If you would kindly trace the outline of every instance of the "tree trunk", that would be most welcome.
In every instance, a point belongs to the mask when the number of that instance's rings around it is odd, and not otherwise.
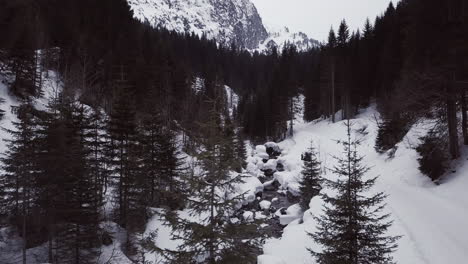
[[[460,152],[458,142],[458,135],[457,116],[456,101],[456,97],[454,91],[454,84],[453,80],[448,84],[447,91],[447,106],[446,108],[448,124],[449,136],[449,144],[450,154],[452,159],[456,159],[460,157]]]
[[[333,58],[332,57],[331,68],[331,91],[331,106],[332,122],[335,123],[335,111],[336,113],[335,106],[335,63]]]
[[[461,88],[460,92],[461,96],[460,96],[462,115],[462,129],[464,141],[464,145],[468,145],[468,135],[467,110],[466,94],[466,90],[463,88]]]
[[[295,115],[294,108],[294,100],[292,96],[290,99],[290,119],[290,129],[289,136],[292,137],[294,136],[294,132],[293,130],[294,126],[293,122],[294,122]]]
[[[27,262],[26,251],[27,247],[26,228],[26,222],[27,224],[26,217],[27,211],[26,204],[27,206],[26,198],[27,200],[26,196],[25,199],[23,201],[23,210],[22,232],[23,243],[22,256],[22,260],[23,264],[26,264]]]

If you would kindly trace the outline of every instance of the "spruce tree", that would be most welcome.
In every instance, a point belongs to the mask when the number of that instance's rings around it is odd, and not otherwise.
[[[299,203],[304,211],[309,209],[309,204],[312,198],[318,195],[321,189],[322,180],[321,175],[321,164],[318,160],[316,151],[311,141],[311,146],[307,152],[303,156],[304,163],[302,173],[302,179],[300,183],[301,202]]]
[[[340,177],[335,181],[327,181],[326,186],[337,192],[336,196],[330,196],[325,193],[321,196],[325,202],[324,215],[316,218],[318,225],[318,231],[309,235],[324,248],[321,252],[310,251],[316,258],[318,263],[360,264],[365,263],[393,263],[391,254],[397,247],[396,242],[398,237],[385,235],[392,222],[388,220],[389,214],[383,214],[385,194],[381,192],[370,196],[366,193],[374,185],[377,178],[364,179],[365,175],[370,169],[362,164],[363,157],[358,155],[357,148],[360,142],[351,138],[351,125],[349,119],[347,123],[348,136],[347,140],[342,142],[344,158],[336,158],[338,164],[331,171]]]
[[[147,218],[147,204],[145,201],[146,192],[145,194],[146,175],[142,174],[141,158],[142,160],[142,151],[141,146],[138,141],[138,127],[137,123],[134,96],[131,91],[131,87],[126,80],[123,78],[117,82],[117,93],[115,97],[107,126],[108,135],[107,144],[106,159],[109,166],[113,196],[116,202],[115,215],[116,222],[127,230],[127,239],[125,245],[126,254],[132,255],[136,254],[135,249],[132,242],[137,234],[142,231]]]
[[[0,213],[9,217],[19,230],[23,240],[22,253],[22,262],[27,264],[26,251],[28,244],[30,230],[28,224],[33,216],[32,212],[33,208],[37,207],[37,186],[38,174],[41,172],[38,165],[38,148],[36,143],[37,133],[37,119],[34,113],[34,108],[30,101],[26,101],[14,110],[19,121],[13,122],[14,129],[5,131],[12,136],[12,140],[7,140],[8,144],[8,149],[1,159],[3,172],[0,178],[0,192],[1,196],[0,201]]]
[[[337,43],[338,47],[343,48],[347,43],[349,41],[350,35],[349,29],[345,20],[341,20],[343,21],[341,22],[338,30]]]
[[[40,190],[40,202],[47,220],[47,229],[49,233],[49,262],[78,263],[95,263],[97,255],[99,223],[99,212],[102,200],[95,188],[94,175],[91,173],[89,159],[92,151],[86,131],[90,126],[87,112],[84,106],[60,94],[57,99],[50,102],[48,116],[42,120],[44,128],[43,149],[41,156],[41,166],[44,173],[40,175],[38,186]]]
[[[245,168],[246,165],[247,153],[244,137],[240,128],[238,128],[236,134],[235,144],[236,156],[237,161],[238,159],[239,165],[237,169],[237,172],[242,172],[242,168]]]
[[[184,190],[181,180],[184,174],[183,159],[177,147],[175,139],[175,133],[168,128],[164,126],[163,121],[157,109],[153,109],[150,113],[145,114],[141,123],[139,141],[142,149],[142,153],[141,161],[142,165],[141,170],[144,175],[146,184],[144,184],[147,191],[146,199],[148,206],[156,207],[167,206],[173,209],[181,207],[184,194]]]
[[[259,248],[256,232],[242,232],[249,230],[257,230],[257,226],[253,223],[232,220],[232,216],[244,198],[244,194],[236,194],[235,190],[237,185],[243,182],[242,177],[238,174],[231,172],[235,167],[235,162],[232,158],[227,156],[224,152],[232,142],[223,131],[218,108],[215,102],[210,114],[208,123],[202,124],[203,137],[200,141],[200,151],[197,156],[201,170],[198,174],[187,179],[188,188],[192,191],[191,196],[187,197],[190,218],[182,217],[176,212],[167,212],[166,216],[174,231],[172,239],[182,240],[182,242],[175,251],[166,251],[166,256],[170,263],[255,263]]]
[[[0,121],[2,120],[5,114],[5,111],[2,109],[0,109]],[[0,107],[5,101],[5,99],[4,99],[0,97]]]

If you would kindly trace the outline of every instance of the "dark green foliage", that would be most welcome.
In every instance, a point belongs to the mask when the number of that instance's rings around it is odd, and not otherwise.
[[[9,150],[6,156],[2,161],[6,174],[2,175],[1,180],[2,189],[7,190],[2,197],[2,209],[9,210],[3,213],[16,221],[21,235],[25,241],[25,247],[31,247],[48,242],[48,255],[49,263],[59,259],[64,263],[94,263],[97,256],[95,248],[99,246],[98,237],[99,210],[101,198],[95,188],[94,178],[90,172],[90,165],[89,161],[91,148],[86,131],[90,125],[84,106],[61,96],[50,102],[48,113],[36,110],[29,101],[14,109],[19,121],[15,123],[15,130],[8,131],[13,137],[9,144]],[[25,254],[22,260],[27,261]]]
[[[435,130],[431,130],[426,136],[420,138],[422,142],[416,149],[420,156],[418,160],[419,164],[419,168],[421,172],[429,177],[434,181],[437,181],[446,171],[448,167],[449,162],[448,149],[448,144],[447,139]]]
[[[366,179],[365,175],[369,168],[362,164],[362,157],[358,155],[357,150],[359,142],[351,140],[351,126],[348,120],[348,139],[343,142],[343,158],[336,158],[339,164],[331,170],[339,177],[336,181],[326,181],[326,186],[337,192],[337,196],[322,195],[325,202],[324,215],[316,218],[318,225],[318,231],[309,235],[324,248],[322,252],[311,251],[312,255],[316,257],[318,263],[334,263],[347,264],[370,263],[393,263],[391,254],[396,248],[397,237],[388,236],[385,234],[392,223],[389,219],[389,215],[383,213],[384,207],[385,193],[378,193],[370,196],[366,193],[372,188],[377,178]]]
[[[143,187],[146,183],[142,174],[140,164],[141,158],[140,154],[141,150],[138,143],[137,124],[135,113],[135,105],[131,88],[124,79],[117,80],[117,92],[111,112],[107,129],[109,137],[108,142],[108,162],[110,165],[112,181],[115,189],[115,199],[117,203],[116,219],[121,226],[128,229],[131,232],[142,228],[146,218],[146,209],[144,201],[144,189]]]
[[[9,217],[14,225],[17,227],[24,241],[23,254],[27,247],[35,245],[42,240],[37,237],[38,227],[30,224],[35,216],[32,210],[38,206],[38,191],[36,187],[38,182],[38,177],[41,172],[38,155],[39,149],[35,142],[37,138],[38,120],[33,107],[28,100],[15,108],[15,112],[18,118],[18,122],[13,122],[14,130],[5,130],[13,137],[8,142],[8,149],[1,160],[3,173],[0,178],[0,190],[1,195],[0,204],[1,214]]]
[[[5,114],[5,111],[2,109],[0,109],[0,121],[2,120]],[[0,98],[0,106],[6,101],[2,98]]]
[[[43,131],[39,132],[44,136],[38,143],[43,144],[43,151],[40,155],[40,162],[43,173],[39,176],[37,185],[40,191],[39,196],[39,203],[44,211],[44,217],[48,221],[46,227],[48,231],[49,246],[54,244],[53,250],[49,248],[49,261],[59,259],[65,263],[92,263],[96,261],[97,253],[96,248],[100,245],[98,237],[99,211],[102,204],[101,192],[96,190],[96,179],[91,172],[92,139],[87,133],[91,124],[88,118],[88,110],[84,106],[62,95],[50,102],[49,111],[42,119]]]
[[[384,119],[379,125],[378,133],[376,139],[375,150],[380,153],[384,153],[389,150],[395,147],[395,145],[402,141],[411,126],[411,123],[406,120],[402,118],[391,118],[387,119]]]
[[[188,201],[187,207],[193,219],[189,219],[179,216],[177,212],[166,211],[166,217],[174,230],[172,239],[181,239],[181,245],[174,251],[166,251],[165,255],[170,263],[255,263],[257,254],[259,250],[259,244],[256,224],[242,221],[233,221],[231,217],[237,209],[238,204],[242,202],[245,194],[236,194],[235,189],[236,185],[243,182],[241,175],[230,173],[236,166],[235,158],[230,153],[230,146],[233,142],[231,138],[227,136],[219,122],[220,111],[216,101],[213,100],[208,122],[201,125],[205,135],[199,141],[201,149],[197,155],[201,171],[192,177],[187,179],[187,188],[191,191]]]
[[[311,141],[311,146],[307,152],[303,155],[303,159],[304,163],[302,173],[302,179],[300,183],[301,202],[299,203],[304,211],[309,209],[309,204],[312,198],[318,195],[322,189],[321,185],[323,180],[321,177],[321,164],[317,157],[317,154],[314,147]]]
[[[247,153],[245,142],[242,133],[241,129],[238,129],[237,133],[236,134],[236,138],[234,143],[236,150],[236,158],[239,164],[238,165],[236,169],[237,172],[242,172],[242,168],[245,168],[246,165]]]
[[[138,140],[142,150],[141,155],[141,172],[146,178],[145,191],[147,195],[147,200],[146,205],[155,207],[167,206],[172,209],[179,209],[183,207],[185,189],[181,181],[186,170],[184,166],[184,160],[178,150],[174,132],[163,126],[163,123],[159,114],[154,110],[143,117],[139,130],[139,136]]]

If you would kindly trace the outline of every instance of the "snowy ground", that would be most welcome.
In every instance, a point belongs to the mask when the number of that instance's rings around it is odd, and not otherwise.
[[[392,215],[395,224],[391,229],[392,234],[404,236],[399,241],[399,249],[394,255],[396,263],[407,264],[442,264],[451,263],[458,264],[465,263],[468,258],[468,198],[466,194],[468,187],[468,151],[464,149],[463,158],[455,165],[456,171],[445,176],[440,185],[436,185],[418,171],[417,154],[413,149],[418,143],[418,138],[427,131],[427,123],[422,122],[414,126],[404,140],[400,143],[393,159],[388,159],[387,155],[379,155],[373,150],[377,129],[374,119],[376,111],[372,106],[352,121],[356,130],[366,126],[368,134],[364,136],[356,133],[363,141],[359,152],[365,156],[366,165],[373,166],[368,176],[380,176],[374,191],[384,191],[389,195],[387,209]],[[285,167],[285,172],[275,174],[275,178],[281,183],[283,188],[293,192],[297,189],[302,165],[301,156],[313,140],[324,168],[330,168],[335,164],[331,155],[339,155],[343,149],[334,141],[346,137],[346,130],[342,122],[333,124],[326,120],[309,123],[296,123],[294,137],[279,143],[283,153],[278,159]],[[311,202],[311,209],[304,216],[304,222],[300,224],[293,206],[289,211],[296,217],[285,229],[281,239],[269,239],[264,246],[264,255],[259,257],[259,264],[292,264],[315,263],[306,248],[318,249],[316,244],[308,237],[306,232],[313,232],[315,228],[315,221],[312,216],[320,214],[322,209],[322,201],[315,197]],[[147,234],[158,229],[157,245],[164,248],[174,248],[178,242],[170,240],[171,230],[163,225],[156,215],[147,225]],[[8,95],[6,86],[0,82],[0,96],[7,101],[0,106],[6,112],[0,126],[4,128],[12,128],[11,122],[16,118],[10,113],[10,106],[19,104],[16,99]],[[118,239],[110,246],[102,248],[103,253],[100,264],[112,259],[118,263],[131,263],[120,253],[120,235]],[[6,258],[14,262],[18,256],[9,254],[19,245],[16,240],[0,242],[0,262]],[[36,105],[40,108],[57,90],[57,83],[52,74],[46,86],[44,98],[39,100]],[[263,187],[253,173],[240,191],[251,190],[251,199]],[[116,234],[122,234],[113,222],[102,223]],[[40,255],[42,248],[27,250],[30,255]],[[0,153],[5,153],[5,142],[0,141]],[[147,258],[151,260],[158,260],[154,253],[148,253]],[[336,177],[327,172],[324,176],[332,179]],[[8,134],[1,132],[1,138],[5,139]],[[0,230],[0,237],[9,230]]]
[[[380,176],[373,191],[385,191],[389,196],[387,200],[387,212],[391,213],[394,223],[391,234],[404,236],[399,240],[399,247],[394,256],[396,262],[404,264],[430,264],[467,263],[468,255],[468,197],[466,193],[468,186],[468,162],[460,162],[456,167],[456,172],[448,174],[439,186],[435,185],[419,172],[417,160],[418,156],[413,147],[417,145],[419,137],[425,133],[427,124],[423,122],[414,126],[404,140],[400,143],[393,159],[388,159],[387,155],[376,154],[374,145],[377,129],[374,119],[375,109],[371,107],[362,113],[353,121],[355,130],[367,126],[367,136],[355,132],[355,136],[363,139],[359,154],[365,155],[364,163],[372,167],[368,176]],[[334,124],[324,120],[319,122],[296,125],[294,137],[278,144],[283,150],[282,158],[285,162],[286,171],[283,184],[294,188],[299,180],[302,163],[301,154],[309,147],[311,139],[319,153],[324,168],[331,168],[336,163],[330,155],[340,155],[343,148],[334,141],[346,138],[346,129],[342,121]],[[259,257],[259,264],[292,264],[315,263],[306,248],[319,249],[317,245],[308,237],[307,232],[314,232],[316,224],[312,216],[322,213],[322,200],[317,197],[311,200],[311,209],[304,214],[304,223],[299,224],[299,220],[294,221],[285,228],[282,238],[268,240],[264,246],[264,255]],[[336,177],[327,171],[325,177],[332,179]],[[468,157],[466,149],[462,161]]]

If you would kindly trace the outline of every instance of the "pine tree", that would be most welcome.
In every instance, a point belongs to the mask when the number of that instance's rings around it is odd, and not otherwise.
[[[89,159],[92,149],[88,142],[87,130],[90,126],[87,112],[84,106],[60,94],[57,99],[50,102],[48,116],[42,120],[45,136],[42,141],[44,149],[41,155],[41,166],[44,173],[40,175],[38,184],[40,191],[40,201],[47,219],[47,227],[49,234],[49,262],[78,263],[94,263],[98,254],[95,248],[99,245],[98,238],[99,211],[102,199],[95,189],[94,175],[91,173]]]
[[[258,252],[258,242],[255,238],[256,232],[242,232],[242,230],[256,230],[256,225],[242,221],[233,221],[231,217],[245,194],[236,194],[235,186],[243,182],[241,175],[230,172],[234,169],[235,163],[232,158],[224,154],[227,144],[233,143],[223,132],[220,122],[219,109],[215,102],[210,114],[209,120],[206,124],[202,124],[202,131],[204,131],[204,138],[200,139],[201,145],[201,150],[197,156],[201,170],[199,174],[187,179],[188,187],[192,192],[188,200],[188,206],[191,218],[183,218],[176,212],[167,212],[166,216],[175,231],[173,233],[173,239],[178,239],[182,241],[181,245],[175,251],[165,252],[170,263],[255,263]]]
[[[321,164],[318,160],[316,151],[311,141],[311,146],[307,152],[303,156],[304,163],[302,173],[303,178],[300,183],[301,202],[299,203],[304,211],[309,209],[309,204],[312,198],[318,195],[321,189],[322,180],[321,175]]]
[[[129,235],[141,230],[147,217],[146,213],[145,192],[144,194],[145,176],[141,172],[141,147],[138,143],[138,129],[133,95],[130,91],[130,87],[125,80],[121,79],[118,83],[118,89],[116,97],[114,101],[108,124],[108,142],[107,161],[110,165],[110,172],[114,189],[114,194],[117,203],[116,214],[117,221],[122,227],[127,229]],[[126,248],[129,254],[133,248],[130,247],[132,238],[127,238]]]
[[[338,30],[337,43],[338,47],[341,48],[345,47],[345,46],[349,40],[350,36],[350,34],[349,29],[345,20],[341,20],[343,21],[341,22]]]
[[[2,109],[0,109],[0,121],[2,120],[5,114],[5,111]],[[0,97],[0,107],[5,101],[5,99],[4,99]]]
[[[87,158],[89,166],[89,171],[92,175],[94,184],[94,189],[97,197],[100,197],[100,200],[95,202],[102,203],[105,195],[109,186],[109,171],[106,162],[106,139],[108,136],[106,133],[106,125],[105,114],[99,109],[92,109],[92,108],[86,111],[84,130],[84,136],[86,139],[86,143],[89,153]],[[85,111],[82,107],[80,111]]]
[[[28,245],[28,234],[32,233],[29,229],[28,224],[33,216],[32,211],[37,205],[37,184],[38,174],[41,172],[38,165],[38,150],[36,142],[37,134],[37,119],[34,113],[34,108],[30,101],[26,101],[14,110],[19,120],[13,123],[15,128],[11,130],[5,130],[13,137],[8,141],[8,149],[4,156],[1,160],[4,173],[0,176],[1,199],[0,210],[1,214],[6,215],[11,218],[20,231],[21,236],[23,240],[22,255],[22,262],[27,264],[26,249]]]
[[[243,170],[241,169],[246,167],[247,152],[245,143],[244,138],[242,134],[242,130],[238,127],[236,134],[235,144],[236,158],[238,160],[239,164],[238,168],[236,170],[237,172],[241,172]]]
[[[141,168],[142,173],[145,177],[147,196],[147,205],[155,207],[167,206],[173,209],[182,207],[182,202],[185,192],[181,180],[183,178],[184,170],[183,164],[184,160],[181,156],[176,144],[174,132],[164,125],[157,109],[153,109],[150,113],[145,114],[141,124],[139,140],[142,149]]]
[[[164,183],[160,187],[163,191],[161,193],[164,199],[164,204],[172,209],[179,209],[183,208],[187,190],[183,184],[183,180],[187,169],[185,165],[184,166],[185,159],[178,149],[174,131],[170,130],[169,128],[165,128],[162,132],[160,139],[159,163],[159,171],[161,179]]]
[[[362,164],[363,157],[359,156],[357,152],[359,141],[351,139],[351,125],[349,119],[347,123],[348,135],[347,140],[342,142],[345,158],[336,158],[338,165],[331,170],[339,177],[337,181],[327,181],[326,186],[336,191],[337,195],[332,197],[325,194],[321,195],[326,204],[324,208],[324,215],[316,218],[318,225],[318,231],[309,235],[324,248],[322,252],[311,251],[312,255],[316,257],[318,263],[358,264],[363,263],[393,263],[391,254],[397,247],[396,242],[398,237],[384,235],[392,223],[388,220],[389,214],[383,214],[385,194],[379,193],[369,196],[365,193],[374,185],[377,178],[364,179],[365,174],[370,169]]]

